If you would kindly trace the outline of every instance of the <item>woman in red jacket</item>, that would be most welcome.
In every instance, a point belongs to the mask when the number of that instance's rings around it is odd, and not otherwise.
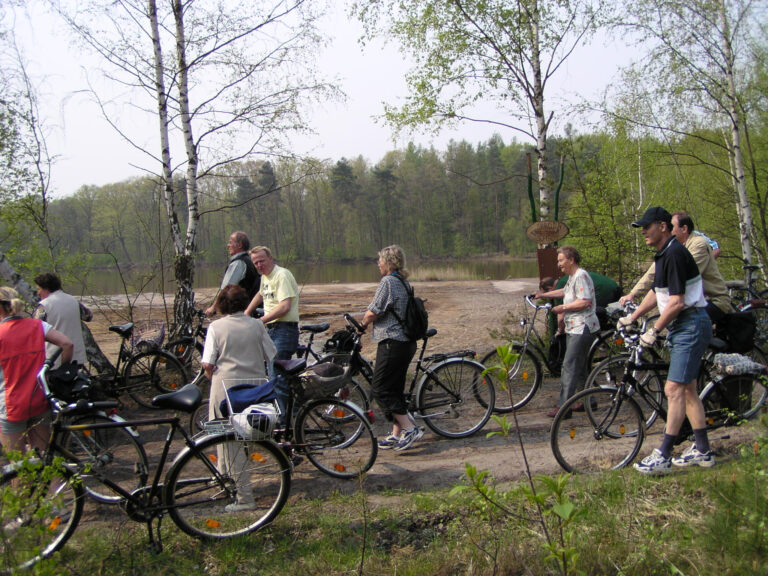
[[[48,405],[43,392],[37,382],[36,377],[45,360],[45,342],[49,342],[62,348],[62,363],[70,362],[73,352],[73,344],[65,335],[57,331],[44,321],[21,316],[24,305],[13,288],[0,287],[0,441],[5,451],[22,450],[26,444],[44,450],[48,440],[50,417]]]

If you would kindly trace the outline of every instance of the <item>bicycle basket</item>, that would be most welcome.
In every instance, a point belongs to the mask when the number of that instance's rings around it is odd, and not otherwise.
[[[165,336],[165,322],[156,321],[148,321],[134,326],[131,338],[132,352],[141,352],[158,349],[162,346]]]
[[[339,330],[334,333],[326,342],[324,346],[324,352],[329,353],[350,352],[353,350],[355,343],[355,338],[353,333],[348,330]]]
[[[347,371],[344,367],[332,362],[326,362],[314,365],[300,375],[302,384],[306,398],[310,398],[334,396],[339,389],[345,382],[348,378]]]

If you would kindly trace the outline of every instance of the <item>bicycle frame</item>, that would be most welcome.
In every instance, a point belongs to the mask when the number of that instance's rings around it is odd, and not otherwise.
[[[549,372],[556,376],[559,375],[559,369],[552,366],[549,360],[549,356],[546,352],[547,347],[544,340],[538,332],[535,326],[536,318],[540,310],[550,311],[552,307],[551,302],[540,306],[534,302],[531,295],[525,295],[525,303],[534,310],[533,315],[530,320],[526,311],[520,320],[520,324],[524,331],[523,341],[513,340],[509,342],[520,349],[515,351],[519,354],[519,359],[512,368],[510,377],[514,378],[519,370],[526,351],[530,348],[531,352],[536,355],[537,359],[545,366]],[[535,336],[535,341],[531,338]]]

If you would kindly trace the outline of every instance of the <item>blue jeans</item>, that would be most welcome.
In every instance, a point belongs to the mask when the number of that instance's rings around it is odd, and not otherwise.
[[[277,322],[267,326],[268,334],[274,343],[277,349],[276,359],[285,360],[292,358],[296,352],[298,345],[298,337],[299,331],[297,325],[291,325],[281,322]],[[290,384],[284,377],[278,377],[275,382],[275,390],[279,407],[281,412],[279,423],[281,427],[285,425],[285,417],[288,403],[291,393]],[[268,367],[268,374],[270,379],[274,379],[276,375],[274,364],[270,363]]]
[[[686,385],[698,377],[702,358],[712,337],[712,324],[709,317],[704,308],[695,308],[684,311],[669,324],[668,328],[667,344],[670,349],[670,366],[667,378],[670,381]]]

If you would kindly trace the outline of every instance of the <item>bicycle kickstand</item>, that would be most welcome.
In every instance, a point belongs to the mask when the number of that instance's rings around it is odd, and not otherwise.
[[[158,516],[155,518],[151,518],[147,520],[148,538],[147,550],[152,554],[159,554],[163,549],[160,526],[162,520],[162,516]],[[157,527],[153,532],[152,521],[157,519]]]

